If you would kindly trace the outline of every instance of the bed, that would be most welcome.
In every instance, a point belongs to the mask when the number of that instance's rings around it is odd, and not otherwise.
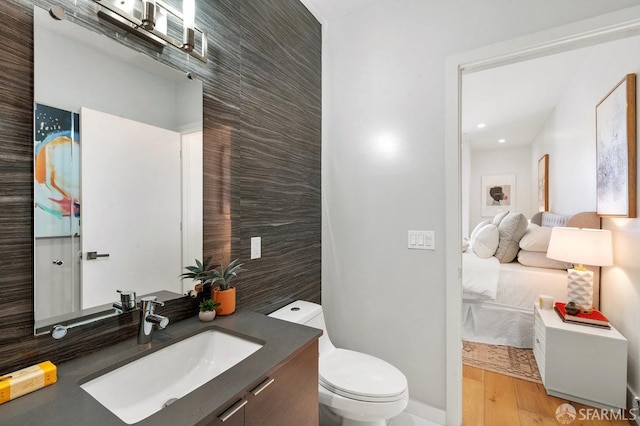
[[[566,269],[555,269],[562,266],[554,265],[554,268],[529,266],[522,264],[517,260],[523,250],[516,248],[520,251],[514,261],[502,263],[494,256],[482,258],[470,248],[463,252],[463,277],[462,334],[463,340],[491,344],[528,348],[533,348],[533,305],[541,294],[549,295],[558,301],[566,301],[567,274]],[[557,226],[592,228],[600,228],[600,219],[594,212],[585,212],[574,215],[562,215],[546,212],[534,214],[522,238],[536,226],[549,228]],[[593,268],[594,274],[594,306],[598,307],[599,297],[599,268]]]

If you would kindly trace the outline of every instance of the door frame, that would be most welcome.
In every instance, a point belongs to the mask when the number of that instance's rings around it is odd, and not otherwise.
[[[448,57],[445,64],[445,161],[447,165],[445,173],[446,243],[446,262],[445,266],[446,278],[446,360],[446,425],[462,425],[462,367],[461,328],[462,300],[461,277],[461,254],[460,245],[462,237],[461,222],[461,132],[460,128],[461,116],[461,74],[480,71],[508,64],[593,45],[640,34],[640,5],[541,32]]]

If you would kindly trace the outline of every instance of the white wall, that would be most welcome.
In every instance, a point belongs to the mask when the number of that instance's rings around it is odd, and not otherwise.
[[[520,147],[475,151],[471,151],[470,172],[469,203],[469,230],[473,230],[478,223],[487,218],[482,216],[482,194],[481,181],[483,175],[510,174],[516,175],[515,207],[511,211],[523,213],[529,219],[537,210],[537,205],[533,206],[531,202],[531,151],[529,146]]]
[[[445,267],[444,245],[445,213],[445,145],[444,141],[445,101],[445,58],[450,55],[633,5],[636,1],[554,0],[504,2],[499,0],[430,2],[419,0],[382,1],[367,9],[330,22],[325,29],[323,68],[323,90],[327,94],[323,108],[323,298],[329,331],[337,345],[371,353],[396,364],[409,378],[411,398],[442,411],[446,402]],[[408,229],[430,229],[436,232],[436,251],[408,251],[406,245]]]
[[[537,156],[548,152],[550,156],[550,210],[568,214],[580,211],[596,211],[596,191],[595,106],[627,73],[640,73],[640,56],[628,52],[640,52],[640,36],[595,46],[565,92],[535,143],[534,148]],[[640,219],[603,219],[603,228],[612,230],[613,234],[615,266],[603,268],[601,278],[601,309],[614,325],[629,341],[628,382],[630,389],[638,396],[640,391],[640,333],[636,330],[640,320],[640,268],[637,255],[640,251]]]
[[[637,56],[628,54],[640,48],[640,38],[634,37],[593,47],[582,65],[568,86],[545,125],[532,144],[532,156],[535,161],[531,169],[537,169],[537,159],[544,154],[549,154],[549,203],[551,211],[563,214],[571,214],[581,211],[596,211],[595,134],[595,105],[628,73],[637,72],[640,65],[640,60]]]
[[[460,175],[461,196],[462,236],[469,236],[472,230],[474,229],[470,223],[470,201],[472,181],[471,176],[471,159],[472,155],[469,143],[462,142],[460,148],[461,177]]]

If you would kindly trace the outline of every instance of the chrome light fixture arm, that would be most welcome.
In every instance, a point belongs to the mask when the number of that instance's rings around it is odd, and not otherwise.
[[[141,35],[152,36],[185,52],[197,59],[203,62],[207,63],[207,32],[196,25],[192,18],[187,21],[184,14],[161,0],[149,1],[143,0],[142,9],[142,17],[139,18],[128,12],[120,8],[111,0],[91,0],[101,7],[116,15],[120,19],[114,20],[110,20],[110,22],[130,32],[136,32]],[[155,20],[161,15],[160,11],[165,11],[173,16],[182,23],[183,31],[183,40],[179,41],[159,30]],[[195,39],[196,32],[200,34],[201,41],[200,51],[195,50]]]

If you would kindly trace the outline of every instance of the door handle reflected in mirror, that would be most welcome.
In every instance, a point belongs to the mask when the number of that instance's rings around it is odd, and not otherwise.
[[[100,254],[96,252],[87,252],[87,260],[96,260],[94,259],[108,257],[111,255],[108,253]]]

